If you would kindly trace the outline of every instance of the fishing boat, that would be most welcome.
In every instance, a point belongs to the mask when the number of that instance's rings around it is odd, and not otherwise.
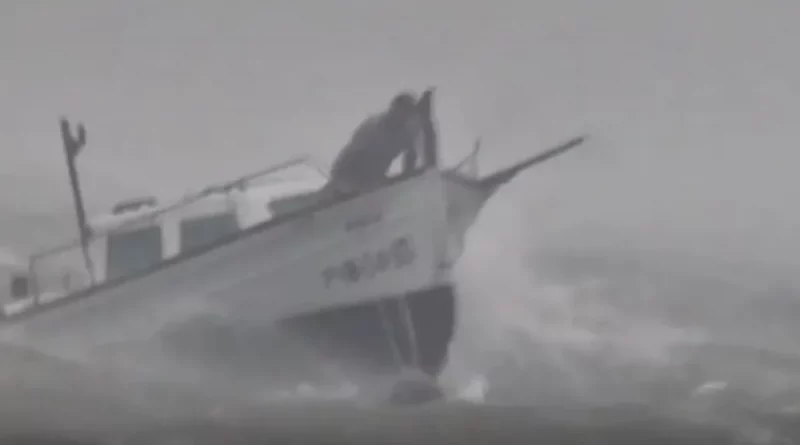
[[[169,200],[149,196],[123,200],[106,213],[87,219],[75,160],[86,142],[85,128],[62,119],[61,129],[80,235],[74,242],[31,255],[27,272],[13,276],[10,290],[15,299],[0,311],[0,341],[21,343],[55,355],[77,354],[84,358],[114,350],[118,356],[126,354],[126,345],[154,342],[199,369],[214,353],[230,369],[239,365],[285,377],[304,375],[295,362],[278,356],[291,344],[349,368],[373,375],[387,375],[410,367],[435,381],[445,365],[456,328],[457,294],[452,271],[464,248],[465,236],[489,198],[520,173],[582,144],[581,136],[483,177],[466,168],[476,163],[477,149],[455,167],[441,168],[435,160],[416,170],[389,179],[373,189],[337,194],[327,193],[328,177],[307,158],[297,158]],[[309,372],[319,367],[308,363]],[[434,155],[438,147],[427,147]]]

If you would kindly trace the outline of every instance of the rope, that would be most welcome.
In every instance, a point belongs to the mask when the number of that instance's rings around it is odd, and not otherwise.
[[[385,306],[386,302],[384,301],[378,301],[377,306],[389,345],[392,350],[395,364],[401,368],[403,365],[403,358],[398,345],[393,326],[390,322]]]
[[[412,364],[415,368],[419,368],[419,355],[417,345],[417,336],[411,313],[407,299],[404,296],[399,303],[401,312],[402,312],[403,322],[410,345],[411,359]]]
[[[407,299],[402,297],[401,301],[397,302],[402,324],[409,343],[410,355],[410,365],[415,368],[419,367],[419,354],[417,344],[417,336]],[[393,353],[395,364],[402,368],[406,366],[406,364],[399,347],[397,333],[386,312],[386,301],[381,301],[377,303],[384,329],[387,334],[387,340]]]

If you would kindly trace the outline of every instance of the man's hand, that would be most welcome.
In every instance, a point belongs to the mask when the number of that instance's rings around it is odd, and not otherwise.
[[[406,174],[411,172],[417,169],[417,161],[418,159],[416,147],[412,145],[412,149],[406,151],[403,155],[403,165],[402,174]]]

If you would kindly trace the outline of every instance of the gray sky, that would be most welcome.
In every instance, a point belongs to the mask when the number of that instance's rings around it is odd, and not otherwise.
[[[800,64],[795,56],[800,5],[795,1],[534,1],[465,2],[290,1],[88,0],[65,2],[53,0],[4,1],[0,6],[0,132],[4,139],[0,154],[0,204],[11,216],[70,206],[57,131],[57,117],[63,113],[86,122],[90,141],[80,161],[87,197],[94,209],[129,193],[172,192],[239,173],[301,153],[311,153],[326,164],[362,118],[383,106],[399,88],[438,87],[437,105],[445,159],[453,161],[467,152],[474,136],[484,136],[483,166],[488,170],[586,130],[593,138],[582,153],[565,157],[515,185],[502,201],[523,209],[536,236],[577,244],[605,242],[657,248],[701,249],[721,256],[749,256],[763,262],[798,264],[800,216],[796,203],[798,152],[795,131],[800,110]],[[22,227],[7,222],[2,236],[13,239]]]

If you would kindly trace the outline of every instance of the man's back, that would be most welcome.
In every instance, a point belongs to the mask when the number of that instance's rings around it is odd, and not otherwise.
[[[355,130],[349,142],[342,150],[334,162],[331,173],[332,179],[343,179],[347,181],[367,185],[383,179],[395,158],[404,153],[414,152],[418,137],[418,130],[408,125],[393,126],[388,123],[386,113],[382,113],[368,118]]]

